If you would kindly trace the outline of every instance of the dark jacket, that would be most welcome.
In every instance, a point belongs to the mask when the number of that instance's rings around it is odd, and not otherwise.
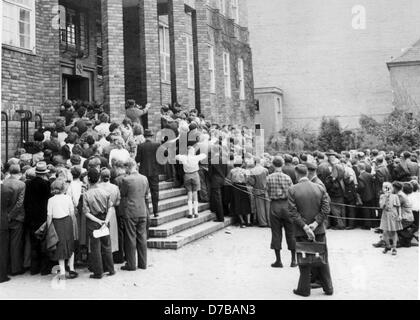
[[[147,178],[145,176],[138,173],[132,173],[126,176],[122,179],[120,188],[121,198],[120,207],[121,213],[124,218],[144,218],[148,217],[149,213],[148,203],[147,199],[149,192],[149,186]]]
[[[402,182],[407,182],[411,181],[411,174],[408,165],[410,161],[408,160],[403,160],[395,167],[394,174],[394,178],[399,181]]]
[[[287,163],[289,164],[285,164],[282,168],[282,172],[288,175],[292,180],[293,184],[295,184],[297,183],[295,171],[295,167],[291,164]]]
[[[303,228],[306,224],[310,224],[317,220],[318,226],[313,233],[318,234],[325,234],[324,222],[330,210],[329,199],[327,193],[322,187],[322,186],[311,182],[306,178],[300,180],[297,184],[288,189],[288,207],[290,216],[295,226],[295,236],[298,237],[307,236]]]
[[[137,149],[137,154],[135,159],[137,163],[140,163],[139,170],[140,173],[148,177],[153,176],[159,175],[160,170],[160,166],[157,160],[157,152],[160,145],[159,143],[156,143],[149,140],[145,140],[147,141],[139,145]]]
[[[343,185],[344,187],[343,180],[332,179],[334,178],[330,174],[326,179],[324,183],[327,190],[328,194],[331,198],[336,199],[340,198],[340,199],[344,198],[344,190]]]
[[[363,202],[365,203],[374,199],[375,198],[375,194],[374,181],[373,176],[369,173],[365,171],[361,173],[360,172],[359,179],[358,190],[357,190],[360,195]]]
[[[391,182],[392,178],[387,167],[383,164],[381,164],[376,168],[374,177],[375,191],[375,195],[378,200],[380,198],[379,197],[382,191],[382,186],[384,182]]]
[[[228,166],[225,164],[211,164],[209,167],[209,176],[210,184],[211,188],[220,188],[224,185],[228,172]]]
[[[32,229],[36,230],[46,221],[47,217],[47,208],[48,200],[50,197],[50,182],[39,177],[35,177],[34,179],[28,182],[26,187],[24,203],[25,213],[25,223]]]
[[[26,187],[25,183],[12,177],[5,180],[1,186],[1,191],[2,213],[4,209],[10,221],[16,220],[14,221],[24,222],[25,217],[24,202],[25,191]]]

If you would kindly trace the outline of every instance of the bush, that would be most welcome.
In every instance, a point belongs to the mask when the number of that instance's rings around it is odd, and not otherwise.
[[[321,150],[325,150],[332,149],[336,151],[341,151],[343,148],[341,129],[338,119],[334,118],[329,119],[324,117],[321,123],[320,133],[318,137],[318,145]]]

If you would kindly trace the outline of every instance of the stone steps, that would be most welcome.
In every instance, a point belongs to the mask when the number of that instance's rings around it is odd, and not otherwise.
[[[177,188],[175,189],[170,189],[159,191],[159,200],[164,200],[180,196],[186,195],[187,193],[188,192],[184,189],[186,188]]]
[[[155,238],[163,237],[162,238],[168,237],[174,234],[179,232],[206,222],[215,218],[215,214],[208,210],[199,213],[199,217],[194,219],[190,219],[186,217],[181,218],[162,224],[158,226],[149,228],[149,236]]]
[[[166,182],[166,175],[160,175],[159,178],[159,217],[150,216],[150,222],[148,247],[162,249],[177,249],[198,239],[222,229],[226,226],[231,224],[231,218],[226,218],[224,223],[214,222],[215,214],[211,212],[209,203],[199,203],[199,217],[194,219],[188,219],[187,191],[183,188],[174,188],[174,182]],[[152,205],[150,202],[149,207],[152,213]]]
[[[198,225],[174,234],[168,237],[156,238],[150,238],[148,241],[148,248],[165,249],[178,249],[185,245],[222,229],[232,223],[231,217],[226,217],[224,222],[216,222],[210,221],[202,223]]]
[[[186,217],[188,214],[188,205],[184,205],[182,206],[163,211],[159,212],[159,217],[156,218],[152,216],[150,220],[151,227],[156,227],[169,222]],[[206,210],[208,210],[210,206],[208,203],[199,203],[199,212]]]

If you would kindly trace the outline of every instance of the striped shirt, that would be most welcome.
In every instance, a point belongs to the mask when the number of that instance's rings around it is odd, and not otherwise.
[[[288,193],[289,188],[294,185],[293,184],[292,179],[287,175],[283,173],[280,171],[276,171],[268,176],[267,181],[267,189],[269,197],[272,200],[277,200],[281,199],[283,200],[287,199]]]

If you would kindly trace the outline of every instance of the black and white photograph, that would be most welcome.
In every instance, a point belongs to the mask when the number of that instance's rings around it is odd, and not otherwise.
[[[260,301],[419,300],[420,120],[420,0],[1,0],[1,203],[0,226],[0,300],[142,300],[165,303],[150,310],[155,318],[218,318],[262,316]]]

